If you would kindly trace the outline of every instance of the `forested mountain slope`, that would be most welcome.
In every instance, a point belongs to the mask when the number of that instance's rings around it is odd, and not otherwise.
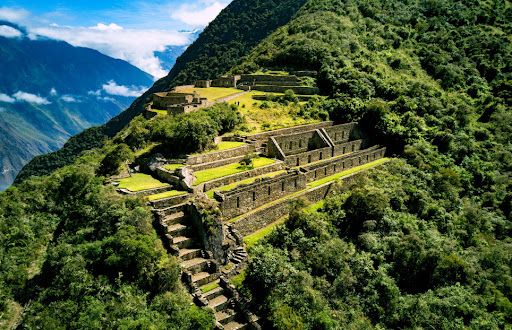
[[[94,50],[80,47],[74,47],[64,42],[40,37],[36,39],[28,37],[23,28],[7,22],[0,22],[0,26],[7,27],[19,32],[20,37],[0,37],[0,145],[0,189],[4,189],[12,183],[18,172],[25,164],[35,156],[57,150],[72,136],[92,126],[103,124],[118,114],[134,100],[133,96],[110,95],[103,89],[103,85],[132,86],[136,89],[149,87],[154,81],[150,75],[124,61],[108,57]]]
[[[23,169],[16,179],[17,184],[32,175],[45,175],[60,167],[71,163],[80,152],[98,146],[97,138],[98,134],[111,137],[128,124],[131,119],[142,112],[143,106],[152,93],[168,90],[176,85],[193,83],[196,79],[213,78],[228,71],[233,66],[241,62],[243,58],[249,51],[278,27],[286,24],[307,0],[259,0],[255,1],[235,0],[223,10],[215,20],[208,25],[198,38],[177,60],[176,64],[167,76],[156,82],[153,87],[140,97],[125,111],[102,127],[87,130],[73,138],[73,148],[65,146],[57,152],[35,158]]]
[[[376,142],[386,145],[391,153],[402,158],[359,180],[348,191],[329,198],[318,211],[296,213],[262,244],[254,248],[246,280],[246,290],[272,326],[281,329],[358,328],[420,328],[455,329],[464,327],[497,329],[510,326],[512,308],[511,266],[512,194],[511,175],[512,165],[511,24],[512,8],[509,1],[416,1],[310,0],[291,22],[264,40],[234,72],[252,72],[263,67],[287,67],[318,70],[321,89],[331,97],[320,106],[328,109],[331,119],[344,121],[359,120],[376,134]]]

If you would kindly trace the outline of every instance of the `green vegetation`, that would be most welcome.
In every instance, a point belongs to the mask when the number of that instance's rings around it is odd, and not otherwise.
[[[149,175],[141,173],[133,173],[130,177],[121,179],[120,178],[118,188],[122,189],[126,189],[130,191],[135,192],[151,189],[162,188],[170,185],[166,183],[163,183]]]
[[[214,281],[200,287],[201,292],[206,293],[215,289],[219,287],[220,285],[218,280],[216,281]]]
[[[230,279],[231,285],[232,283],[235,287],[239,288],[241,287],[244,280],[245,280],[246,274],[245,270],[244,270],[239,274],[234,276]]]
[[[163,168],[172,172],[185,166],[184,164],[167,164],[163,166]]]
[[[249,235],[245,236],[244,237],[244,244],[245,242],[247,248],[251,248],[253,246],[262,239],[271,233],[278,225],[283,223],[287,218],[287,216],[285,216],[263,228]]]
[[[209,191],[205,194],[210,198],[213,198],[214,194],[214,191],[228,191],[242,185],[247,185],[252,183],[258,180],[266,178],[271,178],[281,174],[286,173],[286,170],[280,170],[282,171],[278,171],[265,174],[251,178],[249,178],[235,182],[231,184],[219,187]]]
[[[388,158],[382,158],[363,165],[357,166],[341,172],[323,178],[312,182],[307,185],[308,187],[312,188],[320,186],[326,183],[336,181],[343,177],[362,171],[364,171],[376,166],[380,165],[390,160]]]
[[[185,191],[169,190],[171,191],[162,192],[164,193],[155,194],[147,196],[147,198],[149,201],[153,201],[161,199],[173,197],[187,194],[187,192]]]
[[[230,164],[215,168],[198,171],[194,173],[195,178],[194,185],[198,185],[202,183],[206,182],[226,176],[246,171],[250,169],[266,166],[275,163],[275,160],[264,157],[258,157],[253,159],[253,164],[252,168],[248,168],[237,163]]]
[[[209,100],[215,100],[220,99],[232,95],[237,94],[242,92],[241,90],[234,88],[211,87],[209,88],[196,88],[186,86],[188,87],[179,87],[177,91],[186,93],[190,93],[197,92],[201,97],[205,97]]]
[[[231,149],[243,146],[245,144],[244,142],[228,141],[222,141],[216,145],[217,149],[217,151],[219,151]]]
[[[122,197],[111,188],[103,186],[102,179],[93,175],[100,163],[95,156],[80,159],[81,165],[65,168],[49,177],[28,180],[18,186],[0,194],[0,289],[0,329],[19,323],[18,327],[25,329],[116,329],[123,328],[186,329],[214,329],[214,319],[212,314],[193,305],[190,298],[181,285],[177,260],[167,254],[152,226],[152,214],[141,199]]]

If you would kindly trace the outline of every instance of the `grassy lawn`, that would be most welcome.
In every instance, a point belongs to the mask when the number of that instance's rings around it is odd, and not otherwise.
[[[187,192],[185,191],[170,190],[162,193],[151,195],[147,196],[147,197],[149,201],[153,201],[161,199],[166,198],[183,195],[187,194]]]
[[[254,182],[259,179],[266,178],[271,178],[276,176],[288,172],[285,170],[280,170],[282,171],[278,171],[269,173],[251,178],[246,179],[224,186],[209,191],[205,194],[210,198],[213,199],[214,193],[214,191],[228,191],[233,189],[239,186],[244,185],[250,184]]]
[[[215,151],[219,151],[231,149],[239,147],[245,145],[245,143],[244,142],[228,141],[221,141],[221,142],[217,144],[217,150]]]
[[[198,185],[202,183],[226,176],[242,172],[249,170],[248,168],[242,166],[238,163],[234,163],[223,166],[195,172],[194,175],[196,178],[193,185]],[[275,160],[263,157],[258,157],[253,159],[253,164],[254,168],[262,167],[268,165],[275,163]]]
[[[184,87],[180,87],[176,90],[179,92],[190,93],[197,92],[200,96],[208,98],[208,100],[214,100],[225,97],[242,92],[241,90],[233,88],[228,88],[214,87],[206,88]]]
[[[247,247],[248,248],[249,248],[255,245],[255,244],[266,236],[273,231],[276,226],[285,222],[288,216],[283,216],[285,217],[282,217],[276,221],[261,229],[260,229],[253,233],[244,237],[244,241]]]
[[[168,165],[164,165],[163,168],[169,171],[173,172],[177,169],[181,168],[185,166],[184,164],[166,164]]]
[[[340,178],[357,172],[371,168],[389,161],[389,158],[383,158],[360,166],[354,167],[349,169],[330,176],[321,179],[310,183],[309,182],[308,187],[313,188],[329,182],[338,180]]]
[[[267,103],[272,105],[270,108],[263,109],[259,107],[264,101],[255,100],[251,97],[255,95],[265,95],[269,93],[258,91],[253,91],[237,97],[229,101],[230,104],[238,103],[240,113],[244,116],[249,133],[254,133],[305,124],[309,123],[318,122],[318,120],[306,119],[300,117],[297,114],[300,109],[300,106],[296,104],[291,104],[286,106],[275,103]],[[275,94],[279,96],[283,94]]]
[[[145,147],[136,151],[134,154],[137,158],[138,157],[148,152],[152,149],[160,144],[161,143],[150,143]]]
[[[219,281],[217,280],[204,285],[205,286],[200,287],[200,290],[203,292],[201,293],[206,293],[215,289],[220,286]]]
[[[125,189],[134,192],[145,190],[158,188],[165,187],[169,186],[169,184],[161,182],[149,175],[140,173],[136,173],[128,178],[120,179],[119,182],[118,188]]]

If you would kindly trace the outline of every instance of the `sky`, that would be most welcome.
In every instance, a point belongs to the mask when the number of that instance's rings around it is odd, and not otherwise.
[[[167,46],[187,46],[192,40],[192,32],[203,28],[216,17],[219,12],[232,0],[155,0],[151,1],[133,0],[71,0],[67,1],[49,0],[1,0],[0,5],[0,20],[6,20],[26,27],[32,37],[38,35],[66,41],[73,45],[92,48],[112,57],[125,60],[158,78],[165,76],[168,72],[163,69],[158,59],[154,55],[154,51],[164,51]],[[5,26],[0,26],[0,35],[8,37],[16,37],[17,32]]]

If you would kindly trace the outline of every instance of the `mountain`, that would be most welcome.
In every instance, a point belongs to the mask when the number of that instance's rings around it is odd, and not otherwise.
[[[512,323],[512,84],[511,7],[509,1],[437,0],[423,1],[309,0],[285,22],[272,30],[239,58],[227,58],[222,67],[210,57],[195,58],[185,51],[177,65],[183,66],[155,84],[153,91],[221,70],[250,73],[288,69],[315,70],[323,96],[300,103],[293,94],[267,98],[261,107],[244,104],[239,108],[222,104],[179,116],[135,117],[138,102],[109,126],[89,130],[69,140],[65,148],[49,157],[39,157],[36,170],[43,174],[46,160],[48,176],[29,177],[0,195],[0,327],[65,329],[96,328],[215,329],[215,321],[227,323],[226,328],[240,328],[233,306],[242,301],[244,312],[266,329],[508,329]],[[286,204],[283,198],[301,196],[293,193],[272,199],[268,196],[285,185],[245,193],[234,205],[267,196],[266,215],[279,216],[278,204],[289,208],[291,214],[245,238],[237,235],[232,225],[243,218],[223,219],[215,201],[199,192],[191,202],[199,209],[189,216],[179,191],[163,192],[177,203],[156,194],[152,206],[166,208],[154,213],[142,198],[118,195],[104,178],[123,169],[127,162],[143,171],[168,152],[197,152],[211,144],[219,133],[235,134],[248,128],[239,112],[251,113],[265,121],[273,111],[282,113],[284,104],[298,106],[285,114],[291,117],[316,118],[326,115],[337,122],[359,121],[361,128],[387,149],[388,163],[362,173],[342,172],[346,176],[329,186],[329,195],[319,203],[308,205],[302,199]],[[235,183],[222,158],[216,162],[227,179],[218,197],[241,192],[248,187],[245,176]],[[203,55],[230,44],[214,33],[195,50]],[[141,174],[126,178],[136,191],[146,184],[162,187],[155,179]],[[213,281],[195,291],[195,302],[185,291],[179,278],[186,282]],[[236,260],[242,239],[249,247],[246,267],[225,259]],[[238,245],[224,260],[212,262],[206,258]],[[324,178],[309,184],[317,193],[326,188]],[[232,21],[230,15],[219,15],[228,21],[215,21],[219,32]],[[310,164],[313,176],[331,157]],[[268,180],[258,172],[252,187],[262,187]],[[249,3],[236,17],[255,15]],[[218,285],[210,272],[224,274]],[[178,170],[183,165],[169,162],[167,169]],[[196,307],[215,303],[216,316],[209,308]],[[237,21],[237,31],[243,30],[245,21]],[[194,249],[202,243],[213,251]],[[90,150],[76,158],[86,145]],[[193,259],[176,259],[178,253]],[[254,162],[245,156],[242,163]],[[225,286],[225,277],[234,286]]]
[[[0,26],[9,27],[20,34],[16,37],[0,37],[0,125],[0,189],[4,189],[12,183],[19,170],[35,156],[57,150],[72,136],[91,126],[103,124],[127,107],[142,90],[153,83],[151,76],[124,61],[111,58],[91,49],[72,46],[64,42],[40,37],[36,38],[29,38],[23,28],[7,22],[0,22]]]
[[[111,120],[100,129],[106,137],[113,136],[129,123],[134,117],[143,111],[143,106],[152,93],[168,90],[177,85],[193,82],[198,79],[218,76],[228,71],[233,66],[241,62],[245,56],[263,39],[269,35],[277,28],[287,23],[307,0],[262,0],[252,1],[234,0],[202,31],[197,40],[189,46],[185,52],[177,59],[176,64],[167,76],[159,80],[145,93],[140,97],[125,111]],[[76,136],[73,150],[64,147],[57,152],[35,158],[22,169],[15,182],[18,183],[31,176],[45,175],[60,167],[69,164],[83,151],[97,146],[88,142],[95,140],[90,137],[99,134],[98,130],[86,131]]]
[[[178,57],[182,55],[185,51],[187,49],[188,45],[186,46],[167,46],[164,51],[157,51],[153,54],[160,60],[162,68],[165,70],[170,71],[175,64]],[[196,40],[199,36],[202,30],[194,30],[190,31],[186,30],[180,30],[179,33],[185,33],[189,35],[192,42]]]

